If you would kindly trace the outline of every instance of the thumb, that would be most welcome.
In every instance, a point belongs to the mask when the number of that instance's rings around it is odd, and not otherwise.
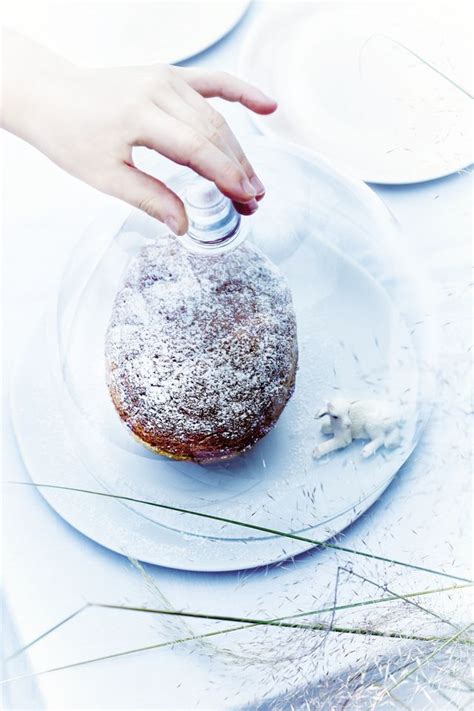
[[[152,217],[164,223],[177,235],[183,235],[187,231],[188,225],[187,218],[183,203],[179,197],[162,182],[130,165],[123,164],[118,173],[116,187],[110,193],[143,211]]]

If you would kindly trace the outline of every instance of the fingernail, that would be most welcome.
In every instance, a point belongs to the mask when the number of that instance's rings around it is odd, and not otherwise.
[[[255,197],[257,193],[255,189],[252,184],[246,176],[241,182],[240,184],[243,191],[248,195],[252,197]]]
[[[259,89],[260,100],[264,103],[268,105],[272,105],[274,107],[272,108],[267,107],[268,110],[269,108],[270,113],[274,111],[277,108],[278,104],[277,100],[260,90]]]
[[[172,215],[165,217],[164,222],[167,226],[174,234],[179,235],[180,233],[180,226],[178,220]]]
[[[266,101],[271,102],[276,104],[277,103],[275,99],[268,94],[261,90],[259,90],[259,91],[261,95]]]
[[[250,181],[256,192],[256,195],[260,196],[264,194],[265,192],[265,188],[263,184],[260,180],[255,174],[251,179]]]
[[[246,202],[246,206],[251,214],[253,214],[257,210],[259,206],[257,200],[255,199],[253,199],[247,203]]]

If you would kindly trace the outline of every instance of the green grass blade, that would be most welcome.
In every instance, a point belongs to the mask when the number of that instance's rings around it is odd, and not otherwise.
[[[459,638],[473,626],[472,621],[455,634],[449,638],[444,640],[442,644],[434,650],[422,660],[418,662],[414,668],[407,672],[394,684],[387,690],[389,694],[396,688],[413,674],[426,664],[445,648],[454,642],[459,642]]]
[[[426,607],[423,606],[415,600],[411,600],[404,596],[398,594],[385,585],[383,587],[385,591],[391,595],[401,600],[423,612],[435,618],[441,622],[451,627],[457,631],[459,627],[447,619]],[[380,584],[366,577],[346,568],[341,569],[347,572],[361,580],[370,584],[380,589],[383,588]]]
[[[461,589],[472,587],[472,584],[464,584],[407,593],[403,595],[394,595],[387,597],[375,598],[346,604],[301,612],[277,618],[270,619],[269,622],[277,623],[324,613],[343,611],[356,608],[390,602],[429,595],[455,591]],[[56,630],[88,608],[102,605],[99,603],[87,603],[59,622],[23,647],[15,651],[6,661],[20,654],[24,651]],[[235,629],[247,629],[257,626],[254,624],[248,624],[241,627],[228,629],[220,631],[219,634],[233,631]]]
[[[90,603],[91,606],[107,609],[118,609],[130,611],[198,619],[204,619],[214,621],[223,621],[241,623],[254,626],[273,626],[284,628],[333,632],[400,639],[426,642],[441,641],[447,638],[436,636],[430,636],[410,635],[393,631],[386,631],[363,628],[344,627],[319,623],[306,624],[294,622],[287,622],[280,620],[269,620],[220,615],[196,612],[150,608],[104,603]],[[474,645],[474,640],[459,640],[459,644]],[[332,612],[338,608],[328,608]]]
[[[215,631],[155,644],[114,653],[72,663],[67,665],[63,665],[38,672],[5,679],[0,681],[0,685],[20,680],[34,676],[39,676],[55,672],[78,667],[98,662],[126,656],[138,653],[176,645],[223,634],[248,628],[247,623],[236,627]],[[448,644],[460,637],[462,633],[468,630],[473,625],[471,623],[453,637],[446,639],[433,637],[421,638],[415,638],[416,640],[429,642],[436,641],[443,641],[443,643],[430,657],[430,658],[440,651]],[[324,631],[352,634],[360,634],[367,635],[367,631],[354,628],[341,628],[341,630],[334,629],[325,629]],[[372,630],[371,635],[400,638],[398,633],[394,635]]]
[[[27,644],[17,650],[3,660],[4,663],[8,662],[31,647],[62,626],[77,616],[90,606],[89,603],[85,603],[85,604],[60,621],[37,637],[32,640]]]
[[[173,506],[158,503],[127,496],[72,487],[50,484],[41,484],[29,482],[9,482],[15,484],[33,486],[37,488],[48,488],[58,490],[73,491],[81,493],[126,501],[154,507],[216,521],[266,533],[277,536],[312,544],[312,545],[335,550],[403,567],[468,583],[473,582],[468,578],[459,576],[394,559],[387,558],[383,556],[353,549],[288,532],[283,532],[278,530],[223,517]]]

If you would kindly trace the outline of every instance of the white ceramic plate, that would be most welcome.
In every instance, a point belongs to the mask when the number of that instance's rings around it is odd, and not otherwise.
[[[470,165],[474,158],[472,97],[474,93],[470,28],[474,19],[470,3],[463,1],[455,4],[433,0],[429,2],[394,3],[380,2],[300,2],[264,4],[256,24],[243,49],[240,70],[243,76],[265,89],[279,101],[279,108],[273,116],[252,118],[264,133],[312,148],[327,156],[335,164],[365,181],[394,184],[418,182],[444,176]]]
[[[130,0],[123,2],[98,2],[74,0],[58,0],[54,2],[29,2],[15,0],[5,3],[5,19],[11,25],[80,65],[97,66],[138,65],[156,62],[176,63],[203,51],[228,33],[241,18],[248,6],[250,0],[228,0],[224,1],[208,0]]]
[[[104,380],[104,335],[120,276],[134,252],[157,233],[156,222],[135,211],[117,225],[116,215],[92,227],[73,254],[51,312],[20,366],[12,390],[13,422],[24,461],[34,482],[76,487],[179,507],[326,541],[347,526],[377,499],[414,448],[426,418],[427,380],[426,353],[433,351],[419,322],[423,307],[416,295],[417,280],[406,277],[393,250],[391,218],[371,191],[340,176],[319,159],[290,147],[252,139],[247,146],[269,191],[254,221],[254,240],[279,264],[291,284],[298,324],[300,360],[295,393],[273,431],[247,455],[226,464],[209,467],[157,457],[135,442],[118,418],[109,399]],[[80,531],[113,550],[152,563],[192,570],[233,570],[279,561],[313,547],[310,542],[296,541],[234,525],[106,497],[46,489],[40,489],[52,506]],[[327,399],[342,394],[403,400],[409,414],[401,447],[362,461],[360,442],[323,460],[313,460],[311,451],[322,436],[313,415]]]

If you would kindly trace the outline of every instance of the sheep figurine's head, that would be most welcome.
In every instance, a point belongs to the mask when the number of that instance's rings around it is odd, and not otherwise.
[[[331,422],[333,429],[350,429],[351,425],[351,421],[349,413],[351,404],[350,401],[342,398],[338,398],[328,402],[327,407],[322,408],[316,415],[317,418],[321,418],[328,415],[331,419]]]

